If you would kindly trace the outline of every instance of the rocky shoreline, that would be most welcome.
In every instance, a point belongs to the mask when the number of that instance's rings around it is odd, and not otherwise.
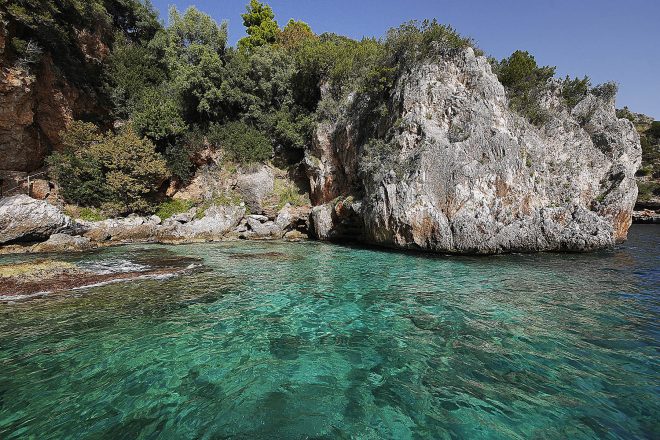
[[[342,236],[333,237],[327,235],[329,230],[359,207],[359,203],[341,199],[330,209],[328,204],[316,207],[293,207],[287,204],[275,216],[249,214],[245,206],[211,206],[202,213],[195,208],[162,221],[157,215],[147,216],[131,215],[124,218],[90,221],[71,218],[46,201],[36,200],[24,195],[20,195],[0,200],[0,254],[80,252],[111,246],[139,243],[183,244],[235,240],[275,240],[298,241],[309,239],[341,240]],[[633,211],[632,223],[649,224],[660,224],[660,216],[654,211]]]
[[[639,211],[633,211],[632,217],[634,224],[660,224],[660,213],[657,211],[646,209]]]
[[[251,240],[271,240],[280,239],[296,241],[308,238],[310,208],[286,205],[273,217],[248,214],[245,206],[210,206],[202,215],[194,208],[187,212],[175,215],[169,219],[163,220],[154,215],[148,217],[133,215],[124,218],[103,220],[94,222],[71,218],[46,202],[20,195],[0,200],[0,254],[23,253],[79,252],[107,246],[135,243],[153,243],[176,244],[238,239]]]

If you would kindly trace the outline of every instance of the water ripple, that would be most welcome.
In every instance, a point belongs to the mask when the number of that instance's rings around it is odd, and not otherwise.
[[[169,267],[197,261],[184,276],[104,285],[22,303],[0,305],[0,439],[121,438],[206,438],[293,439],[315,438],[406,439],[478,438],[524,439],[659,438],[658,350],[660,273],[658,267],[659,234],[656,226],[633,227],[630,242],[612,251],[582,255],[510,255],[491,258],[439,257],[309,243],[228,243],[175,246],[129,246],[66,258],[78,265],[100,271],[140,271],[139,267]],[[28,257],[3,257],[5,263]]]

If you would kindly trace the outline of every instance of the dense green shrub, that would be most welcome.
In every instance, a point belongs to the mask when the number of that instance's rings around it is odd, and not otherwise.
[[[67,131],[62,134],[65,147],[63,152],[53,154],[48,160],[51,174],[61,187],[62,194],[66,200],[83,206],[103,207],[113,213],[148,212],[152,207],[151,201],[167,174],[165,162],[155,150],[153,144],[149,140],[140,139],[130,126],[125,127],[117,134],[109,133],[102,135],[93,124],[75,121]]]
[[[652,122],[651,127],[647,130],[646,134],[651,137],[655,139],[660,141],[660,121],[656,121]]]
[[[155,213],[161,220],[165,220],[171,218],[174,214],[184,213],[188,211],[193,207],[193,203],[191,201],[179,199],[171,199],[165,201],[159,205]]]
[[[594,87],[591,89],[591,93],[596,96],[606,101],[613,101],[616,97],[618,90],[618,85],[613,82],[607,82]]]
[[[106,218],[100,211],[94,208],[84,207],[79,210],[78,217],[83,220],[92,222],[101,221]]]
[[[230,122],[223,125],[213,125],[209,133],[209,142],[222,148],[226,151],[229,159],[236,162],[244,164],[263,161],[270,159],[272,152],[272,148],[269,140],[260,130],[241,122]]]
[[[562,97],[567,107],[571,110],[578,103],[588,94],[591,84],[590,80],[586,75],[583,79],[566,77],[562,82]]]
[[[644,202],[649,201],[654,198],[660,197],[660,184],[656,181],[637,181],[638,191],[638,200]]]
[[[110,194],[105,182],[103,170],[99,158],[89,154],[91,147],[95,144],[102,142],[103,136],[94,124],[74,121],[69,128],[61,136],[64,149],[60,152],[56,152],[47,159],[50,167],[50,175],[58,182],[62,196],[68,201],[83,206],[99,206]]]
[[[534,57],[529,52],[517,50],[509,57],[494,64],[494,70],[499,80],[506,89],[510,107],[536,125],[542,125],[548,118],[547,112],[540,105],[540,97],[548,90],[549,80],[554,76],[556,68],[551,66],[538,66]]]
[[[411,21],[388,31],[385,44],[392,60],[402,66],[407,67],[420,60],[444,56],[451,56],[464,49],[470,47],[475,48],[477,54],[483,54],[476,46],[474,40],[462,36],[450,26],[440,24],[434,19],[421,22]]]

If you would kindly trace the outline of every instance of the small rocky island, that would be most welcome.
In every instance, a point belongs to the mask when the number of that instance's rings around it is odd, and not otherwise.
[[[467,38],[434,21],[406,24],[390,31],[385,39],[356,41],[330,34],[317,35],[304,23],[292,20],[284,27],[263,31],[274,17],[268,6],[253,0],[244,16],[248,34],[235,49],[227,46],[226,28],[192,7],[182,14],[173,9],[169,27],[163,27],[151,9],[137,2],[106,30],[76,27],[87,18],[83,11],[60,13],[61,31],[77,34],[73,43],[43,41],[15,10],[0,28],[1,61],[0,170],[4,198],[0,199],[0,245],[3,252],[43,252],[85,250],[108,244],[139,242],[175,243],[232,239],[320,239],[453,254],[490,254],[545,251],[589,251],[608,247],[626,239],[638,193],[636,174],[642,165],[642,149],[633,119],[615,110],[616,85],[609,83],[593,87],[588,79],[555,79],[553,67],[537,65],[532,55],[519,50],[503,61],[488,58]],[[82,76],[65,61],[97,77]],[[143,25],[138,36],[130,23]]]

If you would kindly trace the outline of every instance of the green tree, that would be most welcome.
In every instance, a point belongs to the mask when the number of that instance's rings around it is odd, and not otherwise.
[[[154,146],[150,141],[141,139],[129,125],[123,129],[116,135],[108,134],[102,142],[91,145],[88,155],[102,163],[106,186],[110,194],[109,200],[120,213],[135,212],[149,212],[153,207],[152,200],[160,186],[168,175],[165,161],[155,150]]]
[[[188,8],[183,16],[173,7],[170,10],[170,25],[164,34],[157,37],[153,44],[163,50],[165,61],[173,88],[178,91],[183,106],[184,118],[189,122],[208,122],[218,117],[216,103],[223,78],[224,57],[226,51],[227,25],[223,22],[220,26],[209,16],[200,12],[193,7]]]
[[[150,141],[141,139],[129,124],[117,134],[109,133],[103,136],[93,124],[74,121],[62,135],[65,151],[52,154],[48,160],[51,174],[59,184],[65,200],[84,206],[103,207],[112,213],[149,212],[152,206],[152,200],[160,185],[168,175],[165,162]]]
[[[246,6],[246,13],[241,15],[243,19],[243,23],[246,28],[247,36],[238,41],[238,47],[242,50],[252,50],[257,47],[269,44],[273,44],[277,41],[280,30],[271,7],[256,0],[251,0],[249,5]]]
[[[147,43],[131,41],[123,36],[119,36],[111,53],[105,63],[106,88],[114,106],[115,116],[121,118],[128,118],[146,89],[161,85],[167,78],[167,73],[160,53]]]
[[[534,57],[529,52],[517,50],[509,57],[495,64],[494,68],[499,80],[505,87],[511,108],[535,124],[543,124],[547,119],[547,113],[539,104],[541,94],[547,90],[549,80],[554,76],[556,68],[549,66],[539,67]]]
[[[277,42],[285,48],[289,50],[295,50],[299,48],[308,41],[316,38],[316,36],[309,25],[302,21],[296,21],[291,18],[284,28],[277,36]]]
[[[175,94],[166,86],[152,88],[147,88],[143,90],[135,107],[132,119],[133,125],[136,130],[141,136],[145,136],[158,145],[163,146],[174,142],[187,131],[188,128],[182,117],[182,108]]]

